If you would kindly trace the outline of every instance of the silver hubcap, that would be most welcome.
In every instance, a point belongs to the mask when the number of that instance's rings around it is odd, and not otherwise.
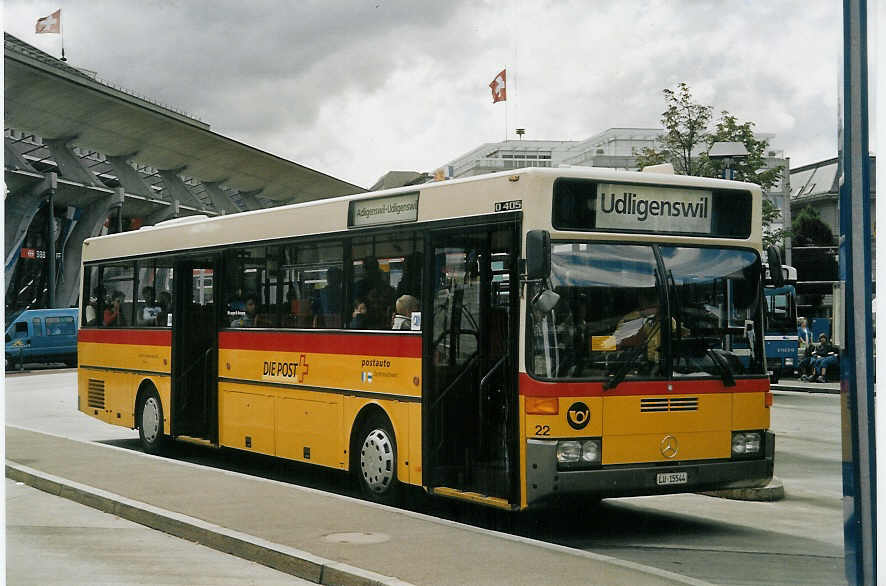
[[[366,436],[361,449],[361,456],[360,460],[363,477],[367,485],[372,492],[380,494],[384,492],[390,487],[394,474],[394,456],[393,443],[385,430],[381,429],[375,429]]]
[[[160,409],[155,397],[149,397],[145,402],[142,413],[141,422],[141,426],[144,438],[148,442],[154,442],[157,438],[160,432]]]

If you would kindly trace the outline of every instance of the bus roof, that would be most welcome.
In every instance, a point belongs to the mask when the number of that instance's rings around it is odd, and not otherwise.
[[[708,189],[733,189],[751,192],[756,210],[762,197],[760,187],[756,184],[701,177],[613,170],[609,168],[579,167],[542,168],[532,167],[338,197],[213,217],[188,216],[162,222],[133,231],[91,238],[83,242],[83,262],[96,260],[188,250],[264,240],[272,240],[302,235],[343,232],[348,230],[348,211],[350,202],[408,194],[419,194],[418,222],[492,214],[492,202],[505,201],[526,194],[526,189],[514,189],[529,182],[535,185],[552,183],[556,178],[578,178],[618,183],[632,183]],[[524,211],[531,202],[524,202]]]

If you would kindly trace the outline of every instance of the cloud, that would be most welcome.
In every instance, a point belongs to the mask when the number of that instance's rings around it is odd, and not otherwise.
[[[101,77],[199,116],[225,135],[366,187],[389,169],[430,171],[485,142],[500,140],[516,127],[527,128],[527,139],[580,140],[611,127],[656,126],[664,107],[661,90],[686,80],[698,100],[756,123],[757,131],[777,133],[775,142],[797,165],[836,155],[836,103],[840,42],[840,5],[787,0],[763,2],[675,1],[665,0],[610,2],[418,2],[377,0],[368,2],[234,2],[125,2],[96,0],[86,3],[64,0],[61,4],[69,63],[97,71]],[[59,5],[8,0],[4,5],[5,30],[57,56],[59,40],[53,35],[33,35],[34,21]],[[510,84],[508,103],[491,104],[488,82],[506,65]]]

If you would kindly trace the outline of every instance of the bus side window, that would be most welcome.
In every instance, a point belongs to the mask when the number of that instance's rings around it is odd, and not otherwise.
[[[285,300],[282,305],[283,315],[282,328],[294,328],[334,329],[342,327],[343,301],[343,281],[342,274],[343,246],[340,240],[287,245],[283,248],[282,259],[282,280],[285,291]]]
[[[103,311],[98,317],[99,323],[104,327],[114,328],[131,327],[134,322],[135,295],[133,290],[134,280],[134,263],[124,263],[105,265],[102,270],[101,277],[102,281],[100,291],[104,297],[102,305]]]
[[[411,330],[412,314],[416,312],[415,324],[421,324],[420,307],[423,261],[423,235],[416,231],[353,238],[352,243],[351,299],[349,306],[356,312],[357,302],[362,301],[366,306],[365,319],[351,314],[347,316],[350,328],[381,330]],[[398,315],[397,299],[402,299],[401,308],[410,315]],[[403,327],[409,317],[410,327]]]

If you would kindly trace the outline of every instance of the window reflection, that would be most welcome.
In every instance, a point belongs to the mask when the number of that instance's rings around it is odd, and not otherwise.
[[[672,314],[680,326],[673,338],[673,371],[676,376],[721,375],[725,363],[733,374],[763,373],[759,303],[760,267],[759,257],[752,251],[743,250],[687,247],[661,247],[661,253],[673,293]]]
[[[591,379],[654,378],[666,376],[721,377],[728,385],[735,375],[763,373],[761,313],[759,308],[760,262],[756,252],[748,250],[597,243],[555,243],[552,250],[552,272],[549,286],[561,297],[553,310],[543,314],[530,308],[530,372],[542,378]],[[530,299],[542,289],[541,283],[530,286]],[[664,271],[660,273],[655,250],[659,250]]]
[[[532,315],[535,353],[532,366],[534,374],[547,378],[603,378],[614,374],[627,364],[631,365],[625,376],[661,376],[661,299],[653,250],[648,246],[575,243],[555,245],[553,249],[551,284],[561,300],[551,313]]]

